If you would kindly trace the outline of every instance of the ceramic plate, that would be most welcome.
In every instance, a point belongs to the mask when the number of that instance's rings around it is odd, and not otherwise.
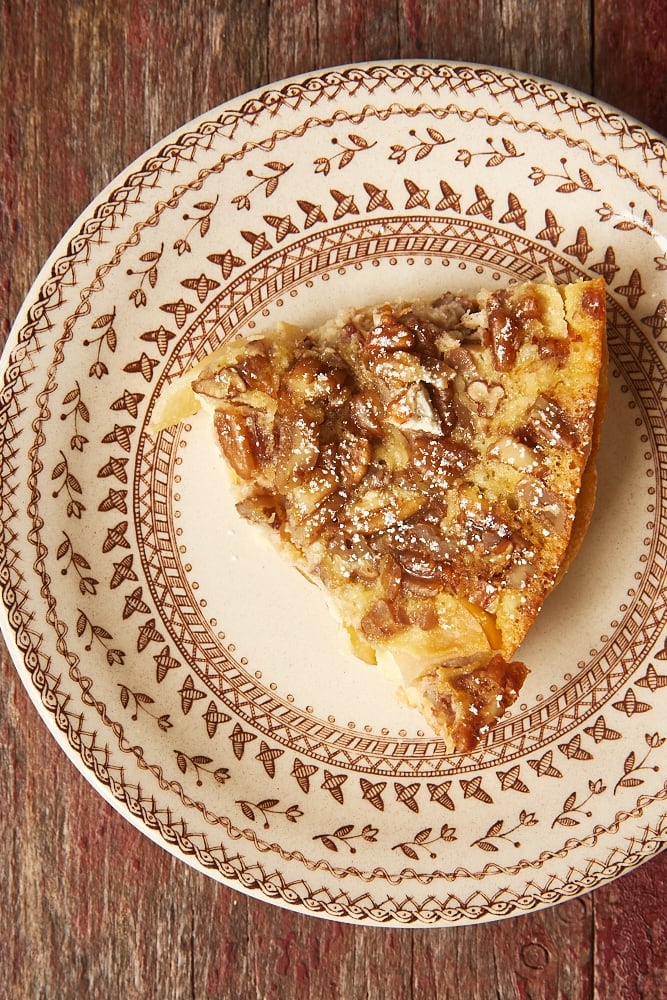
[[[518,914],[580,894],[637,865],[661,849],[667,828],[667,648],[665,643],[667,550],[667,215],[663,186],[667,164],[664,141],[610,108],[553,84],[481,66],[412,63],[350,66],[278,84],[211,111],[152,149],[101,194],[67,234],[40,275],[15,323],[3,361],[1,490],[3,627],[18,669],[49,730],[98,791],[147,835],[199,870],[254,896],[311,914],[370,924],[424,926],[469,923]],[[449,757],[418,715],[399,704],[379,671],[349,657],[317,591],[261,544],[235,513],[209,427],[200,417],[153,437],[147,429],[158,398],[172,381],[227,338],[260,331],[278,321],[315,325],[343,306],[539,278],[550,271],[558,282],[601,274],[609,293],[610,401],[600,456],[599,501],[583,550],[521,650],[532,671],[519,701],[478,752]]]

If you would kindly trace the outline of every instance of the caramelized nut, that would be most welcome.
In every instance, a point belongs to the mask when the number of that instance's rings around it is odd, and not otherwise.
[[[327,366],[322,360],[314,355],[305,353],[295,362],[285,379],[287,392],[293,404],[297,407],[305,403],[309,403],[325,400],[329,403],[341,401],[339,397],[345,381],[345,374],[342,368],[335,368]]]
[[[603,292],[593,289],[588,289],[584,291],[582,298],[582,309],[595,319],[603,318],[605,314],[605,302]]]
[[[310,515],[322,502],[326,498],[336,490],[338,484],[334,474],[321,469],[317,468],[302,477],[301,483],[297,486],[293,486],[290,492],[290,501],[289,506],[290,514],[301,520]]]
[[[365,389],[351,396],[349,403],[349,411],[350,417],[360,432],[373,440],[382,436],[382,429],[383,405],[378,393],[369,389]]]
[[[249,389],[262,391],[274,397],[278,387],[277,374],[268,355],[264,342],[260,341],[256,352],[250,352],[238,362],[237,368],[244,382]],[[261,350],[259,345],[263,345],[266,350]]]
[[[490,385],[483,380],[479,379],[469,383],[466,390],[468,395],[477,405],[479,412],[487,416],[492,416],[494,415],[501,400],[505,394],[503,387],[498,384],[494,384]]]
[[[282,498],[273,492],[266,493],[262,492],[247,497],[237,503],[236,508],[241,517],[251,522],[267,524],[274,528],[280,528],[285,522],[285,507]]]
[[[421,318],[412,313],[408,313],[401,317],[403,325],[414,333],[416,344],[421,354],[427,356],[437,356],[438,352],[438,342],[446,335],[446,331],[440,326],[422,317]]]
[[[488,330],[488,339],[491,347],[495,368],[500,371],[509,371],[515,363],[520,345],[521,327],[518,320],[507,307],[507,296],[499,292],[489,296],[487,304]]]
[[[227,460],[237,474],[243,479],[249,480],[257,468],[261,445],[256,415],[252,413],[233,412],[220,408],[215,411],[214,418],[214,425],[221,448]]]
[[[409,620],[402,609],[385,600],[378,600],[370,609],[361,620],[360,627],[363,634],[371,641],[390,637],[403,631],[409,626]]]
[[[516,317],[522,324],[529,320],[540,319],[541,315],[540,305],[537,296],[531,293],[526,293],[520,298],[516,299],[513,304],[513,310]]]
[[[560,535],[564,533],[568,520],[568,512],[561,498],[552,490],[540,481],[532,477],[526,477],[520,481],[515,490],[515,495],[520,504],[529,508],[531,512],[544,525],[546,529]]]
[[[386,411],[386,419],[393,423],[397,423],[405,429],[424,431],[434,434],[439,434],[441,430],[441,424],[425,386],[422,382],[416,382],[401,391],[388,403]]]
[[[462,374],[477,375],[478,371],[473,354],[468,348],[460,346],[447,351],[444,357],[445,362],[455,371]]]
[[[450,438],[421,433],[412,435],[411,445],[410,470],[413,477],[417,482],[427,486],[447,487],[456,476],[460,476],[475,461],[475,453],[465,445],[457,443]]]
[[[365,353],[369,356],[383,352],[408,351],[415,346],[416,340],[414,332],[398,321],[391,310],[385,309],[379,311],[376,317],[376,324],[367,336],[364,347]]]
[[[496,441],[488,450],[488,455],[502,463],[523,471],[533,471],[539,464],[536,454],[530,447],[511,436],[504,436]]]
[[[527,424],[521,428],[518,435],[522,441],[533,446],[537,444],[545,446],[568,448],[577,448],[579,441],[579,432],[573,420],[560,405],[553,400],[541,395],[536,401],[530,412]]]
[[[193,382],[192,387],[194,392],[212,399],[221,400],[227,400],[244,393],[247,387],[244,380],[235,367],[231,366],[212,373],[205,373],[198,379]]]
[[[406,385],[420,380],[424,374],[424,369],[418,357],[404,350],[396,350],[392,352],[386,351],[380,351],[368,360],[369,367],[378,378],[382,380],[389,386],[397,386]]]
[[[424,502],[424,497],[419,493],[402,489],[397,487],[392,490],[388,489],[371,488],[367,489],[346,505],[341,517],[351,529],[366,534],[383,531],[415,514]]]
[[[283,489],[300,474],[310,471],[315,467],[320,453],[319,442],[319,430],[316,424],[308,421],[300,414],[282,414],[278,424],[278,444],[276,456],[276,483],[279,489]]]
[[[406,607],[406,613],[411,624],[417,626],[423,631],[430,631],[438,626],[439,620],[435,600],[422,598],[421,600],[408,603]]]
[[[429,383],[426,386],[430,401],[437,414],[440,426],[440,430],[443,435],[449,436],[455,428],[457,424],[457,416],[455,396],[451,384],[444,387]]]
[[[336,468],[341,484],[349,486],[357,485],[365,476],[371,457],[371,447],[368,440],[356,436],[348,435],[341,440],[336,451]]]
[[[536,339],[536,343],[539,357],[545,360],[554,359],[560,368],[566,363],[570,352],[570,342],[568,339],[559,337],[541,337]]]
[[[400,565],[389,552],[382,557],[380,568],[380,581],[384,594],[389,600],[393,600],[399,593],[402,576],[402,569]]]

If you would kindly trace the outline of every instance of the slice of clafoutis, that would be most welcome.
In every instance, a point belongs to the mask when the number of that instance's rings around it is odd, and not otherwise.
[[[528,670],[515,656],[544,601],[569,564],[586,531],[595,495],[594,457],[604,407],[606,358],[604,281],[596,280],[568,284],[530,283],[468,295],[443,294],[434,301],[403,302],[347,311],[318,329],[305,331],[284,325],[262,336],[225,343],[166,396],[157,427],[179,420],[202,403],[207,408],[236,493],[238,514],[263,529],[295,566],[322,589],[359,658],[378,664],[396,681],[400,696],[420,711],[451,752],[473,751],[516,699]]]

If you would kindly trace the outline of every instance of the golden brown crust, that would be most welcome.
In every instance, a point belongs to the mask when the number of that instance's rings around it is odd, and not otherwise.
[[[468,752],[474,749],[515,701],[528,673],[526,665],[519,661],[508,663],[499,653],[489,658],[457,668],[441,668],[432,675],[421,679],[422,709],[437,732],[445,733],[457,752]]]
[[[265,527],[305,574],[322,587],[362,658],[391,665],[407,696],[454,749],[471,750],[515,699],[528,671],[514,656],[546,597],[582,542],[594,500],[594,457],[603,409],[600,371],[604,366],[604,281],[564,286],[528,284],[469,297],[446,294],[433,303],[399,303],[356,312],[308,334],[289,328],[252,341],[233,342],[196,376],[194,392],[212,411],[218,441],[239,488],[239,513]]]
[[[590,450],[582,476],[575,517],[569,541],[556,579],[557,583],[561,581],[578,553],[586,536],[593,514],[597,492],[598,475],[596,461],[609,394],[608,375],[608,347],[606,337],[603,336],[601,342],[601,357],[598,389]]]

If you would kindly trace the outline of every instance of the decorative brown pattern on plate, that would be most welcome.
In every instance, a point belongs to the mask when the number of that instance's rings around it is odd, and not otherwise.
[[[143,164],[90,206],[38,279],[18,318],[4,358],[4,387],[0,405],[4,627],[18,668],[54,736],[106,797],[174,853],[212,875],[268,900],[337,919],[418,926],[489,919],[551,904],[616,876],[661,849],[667,824],[664,731],[659,719],[667,685],[664,621],[667,541],[665,537],[667,286],[666,153],[662,141],[610,109],[546,83],[483,67],[411,64],[351,67],[281,84],[205,115],[144,157]],[[608,287],[611,400],[601,452],[600,502],[584,550],[545,609],[522,653],[533,669],[521,701],[478,752],[450,757],[410,710],[397,704],[379,674],[346,656],[316,592],[245,532],[232,507],[212,441],[199,418],[154,437],[147,431],[156,400],[167,384],[221,342],[282,320],[315,325],[340,306],[538,278],[548,270],[561,282],[598,273]]]

